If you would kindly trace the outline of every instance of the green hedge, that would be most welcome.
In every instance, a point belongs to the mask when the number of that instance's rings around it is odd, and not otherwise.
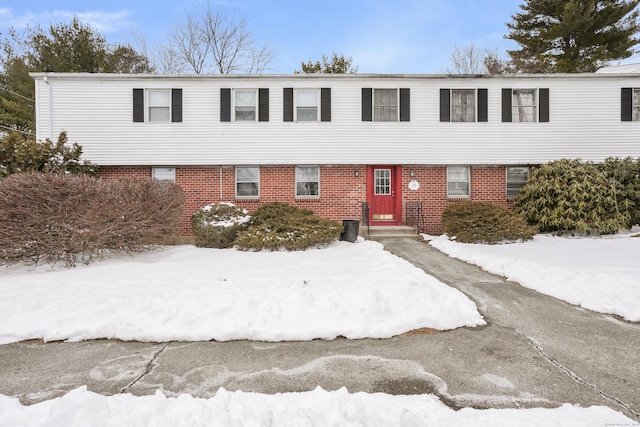
[[[238,207],[231,203],[222,202],[203,207],[193,214],[191,218],[192,231],[196,238],[195,242],[197,247],[218,248],[229,248],[233,246],[238,233],[247,228],[247,224],[250,218],[247,211]]]
[[[536,228],[527,224],[524,218],[505,208],[486,202],[461,201],[450,205],[443,211],[442,220],[445,233],[463,243],[494,243],[506,241],[529,240],[538,232]]]

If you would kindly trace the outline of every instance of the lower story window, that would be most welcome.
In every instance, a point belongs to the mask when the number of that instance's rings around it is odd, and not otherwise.
[[[447,166],[447,197],[454,198],[468,198],[470,195],[470,172],[468,166]]]
[[[259,166],[238,166],[236,169],[236,198],[259,198],[260,176]]]
[[[296,197],[319,197],[319,166],[296,166]]]
[[[155,180],[165,181],[176,182],[176,172],[175,167],[152,167],[152,178]]]
[[[508,166],[506,170],[506,194],[508,198],[512,198],[516,196],[520,190],[526,183],[528,179],[529,173],[529,168],[526,166]]]

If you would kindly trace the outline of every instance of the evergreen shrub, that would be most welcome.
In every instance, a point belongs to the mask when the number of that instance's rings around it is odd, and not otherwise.
[[[239,231],[246,229],[250,217],[245,209],[242,209],[231,203],[225,202],[221,202],[216,204],[211,204],[200,209],[192,215],[191,220],[192,230],[195,237],[195,243],[197,247],[218,248],[228,248],[232,247]]]
[[[241,250],[304,250],[314,246],[322,246],[338,239],[343,229],[341,225],[334,221],[320,218],[314,215],[312,211],[277,202],[273,202],[262,206],[252,213],[248,230],[240,231],[234,243]]]
[[[538,232],[535,227],[528,225],[524,219],[512,211],[488,202],[461,201],[450,205],[443,211],[442,220],[445,233],[463,243],[495,243],[507,241],[529,240]]]
[[[532,171],[528,181],[515,198],[515,210],[531,224],[536,224],[542,232],[564,233],[587,235],[612,234],[624,229],[628,229],[639,221],[638,209],[640,205],[640,163],[629,158],[625,159],[608,158],[605,162],[597,164],[576,159],[570,160],[564,159],[547,163]]]

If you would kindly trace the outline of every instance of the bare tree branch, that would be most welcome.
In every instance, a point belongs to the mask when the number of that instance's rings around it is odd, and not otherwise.
[[[444,68],[444,72],[450,74],[483,74],[487,72],[484,62],[485,57],[479,49],[472,43],[464,47],[455,46],[451,53],[449,58],[450,62],[448,66]]]

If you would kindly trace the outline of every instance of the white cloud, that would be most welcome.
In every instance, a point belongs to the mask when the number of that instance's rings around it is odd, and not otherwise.
[[[72,21],[74,16],[77,16],[83,24],[87,24],[102,34],[115,33],[130,27],[131,23],[128,19],[131,14],[128,10],[111,11],[97,10],[76,11],[58,10],[50,10],[37,13],[25,12],[21,14],[17,14],[10,8],[0,8],[0,19],[3,23],[2,28],[8,28],[13,27],[20,30],[28,26],[32,27],[39,26],[46,29],[49,25]]]

